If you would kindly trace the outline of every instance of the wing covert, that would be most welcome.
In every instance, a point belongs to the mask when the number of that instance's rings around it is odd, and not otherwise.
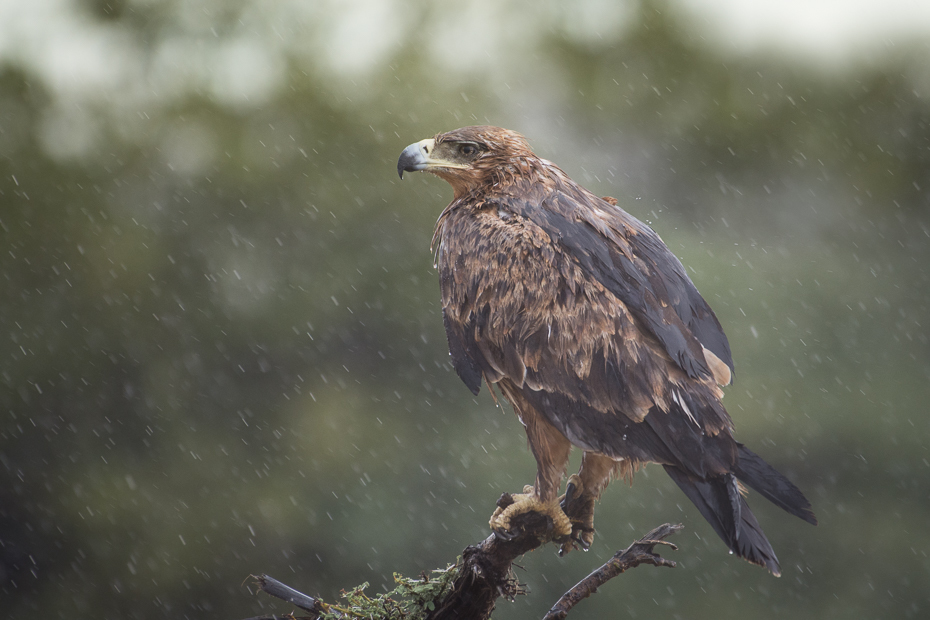
[[[693,379],[713,376],[702,349],[706,347],[733,372],[733,364],[728,341],[715,315],[686,274],[682,265],[651,228],[610,203],[591,194],[574,195],[558,190],[548,195],[540,204],[532,205],[516,197],[501,198],[505,208],[533,221],[589,274],[623,302],[644,328],[659,340],[671,358]]]

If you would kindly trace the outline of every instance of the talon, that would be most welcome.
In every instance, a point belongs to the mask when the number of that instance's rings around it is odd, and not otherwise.
[[[574,474],[569,477],[566,487],[566,490],[561,503],[562,508],[564,509],[576,498],[576,494],[580,495],[583,490],[584,485],[579,476]]]
[[[568,481],[565,494],[561,499],[561,507],[570,520],[572,529],[569,541],[563,542],[560,551],[560,556],[574,549],[580,548],[587,551],[593,542],[594,530],[593,524],[594,498],[584,493],[584,484],[578,475],[572,475]]]
[[[560,541],[572,535],[572,525],[556,500],[547,503],[540,500],[536,494],[533,486],[526,486],[523,494],[512,495],[504,494],[498,502],[498,507],[492,515],[489,521],[490,527],[498,538],[505,541],[510,541],[524,533],[524,526],[535,530],[540,523],[533,525],[521,517],[536,515],[547,520],[546,536],[549,540]]]
[[[493,532],[496,538],[505,542],[508,542],[514,539],[518,536],[518,533],[505,530],[492,529]]]
[[[497,507],[501,509],[505,509],[514,503],[513,496],[509,493],[504,492],[496,502]]]
[[[593,528],[579,528],[580,533],[577,538],[573,538],[578,546],[584,551],[588,551],[593,541],[593,536],[594,532]]]
[[[564,495],[560,504],[564,511],[567,508],[574,498],[576,490],[576,486],[571,482],[569,482],[566,487],[566,491]]]

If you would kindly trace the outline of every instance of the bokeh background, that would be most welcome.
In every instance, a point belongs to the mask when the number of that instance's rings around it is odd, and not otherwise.
[[[368,580],[372,593],[393,587],[392,571],[412,575],[452,562],[465,546],[483,538],[496,498],[533,480],[534,464],[512,411],[469,393],[449,365],[429,244],[435,218],[452,196],[447,184],[423,174],[399,182],[394,163],[404,145],[459,126],[486,122],[516,129],[578,181],[650,223],[682,260],[728,331],[736,361],[736,379],[725,400],[741,438],[805,489],[821,521],[814,529],[757,497],[749,499],[783,562],[781,580],[734,558],[659,468],[646,468],[632,488],[615,482],[599,506],[595,547],[560,560],[551,546],[527,555],[520,575],[532,594],[499,606],[496,618],[540,618],[560,594],[612,554],[659,523],[683,521],[675,571],[642,567],[608,584],[571,614],[579,618],[916,618],[930,615],[930,310],[930,8],[911,1],[801,2],[702,0],[480,2],[260,0],[1,0],[0,9],[0,611],[4,618],[238,618],[291,609],[242,585],[249,573],[265,573],[332,602],[341,590]]]

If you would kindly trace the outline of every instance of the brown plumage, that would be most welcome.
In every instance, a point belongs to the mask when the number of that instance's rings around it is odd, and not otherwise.
[[[516,504],[495,512],[490,525],[500,536],[511,536],[511,518],[532,509],[549,515],[564,552],[576,543],[586,547],[593,541],[593,504],[613,476],[628,477],[644,463],[660,463],[735,554],[780,573],[775,554],[743,498],[738,479],[789,512],[815,524],[810,504],[793,484],[733,438],[732,422],[720,401],[734,371],[729,345],[717,318],[687,276],[682,265],[648,226],[621,210],[613,198],[599,198],[574,182],[555,165],[534,155],[522,135],[501,128],[482,126],[458,129],[406,147],[398,162],[398,172],[426,170],[451,183],[455,197],[438,218],[433,243],[441,284],[443,315],[453,367],[475,395],[483,381],[498,388],[523,422],[538,468],[535,485],[516,497]],[[564,499],[557,496],[572,444],[584,450],[581,471],[570,478]]]

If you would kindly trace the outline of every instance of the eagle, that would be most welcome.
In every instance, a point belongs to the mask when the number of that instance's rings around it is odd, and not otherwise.
[[[683,266],[652,229],[620,208],[612,197],[599,197],[570,179],[558,166],[534,154],[525,138],[517,132],[493,126],[470,126],[439,134],[407,146],[398,158],[397,172],[428,171],[451,184],[455,196],[438,218],[432,242],[440,281],[443,319],[453,368],[467,387],[477,396],[482,382],[508,400],[523,425],[538,469],[534,483],[496,509],[489,522],[496,535],[507,540],[521,533],[517,517],[533,511],[548,517],[552,539],[565,551],[592,545],[594,504],[612,478],[632,479],[634,472],[647,463],[660,464],[734,554],[780,575],[778,559],[746,501],[747,486],[794,516],[816,525],[810,503],[795,485],[734,437],[733,422],[720,401],[735,372],[729,342],[715,314],[689,278]],[[564,495],[558,496],[573,445],[584,451],[579,472],[569,477]]]

